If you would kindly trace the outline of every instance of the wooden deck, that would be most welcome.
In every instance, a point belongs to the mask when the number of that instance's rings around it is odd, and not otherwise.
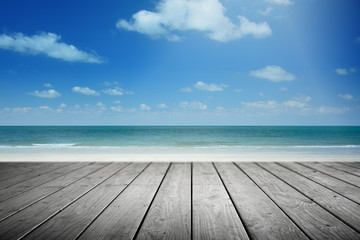
[[[360,163],[160,163],[101,163],[0,163],[0,239],[252,239],[360,239]]]

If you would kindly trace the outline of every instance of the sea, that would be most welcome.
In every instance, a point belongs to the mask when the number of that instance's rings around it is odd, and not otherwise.
[[[355,126],[0,126],[0,154],[23,153],[154,153],[263,153],[328,154],[360,154],[360,126]]]

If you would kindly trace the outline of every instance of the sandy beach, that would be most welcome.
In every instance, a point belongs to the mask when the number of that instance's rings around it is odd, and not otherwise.
[[[0,154],[0,161],[3,162],[285,162],[287,161],[294,162],[353,162],[360,161],[360,155],[356,154],[310,154],[268,153],[269,154],[261,153],[234,154],[214,153],[209,154],[203,153],[146,153],[106,154],[102,153],[96,154],[70,154],[66,153],[62,154],[49,154],[35,153],[33,154]]]

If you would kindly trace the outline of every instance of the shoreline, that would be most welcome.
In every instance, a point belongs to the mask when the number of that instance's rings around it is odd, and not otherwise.
[[[65,153],[61,154],[55,153],[41,153],[23,154],[19,153],[1,154],[0,152],[0,162],[360,162],[360,154],[313,154],[309,153],[305,154],[291,153],[239,153],[235,154],[231,153],[116,153],[93,153],[89,154],[79,153]]]

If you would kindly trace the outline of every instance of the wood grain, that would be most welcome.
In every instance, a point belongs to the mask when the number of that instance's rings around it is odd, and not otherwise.
[[[293,163],[281,163],[279,164],[295,172],[300,174],[305,177],[322,185],[360,204],[360,190],[359,188],[338,179],[332,177],[326,174],[324,174],[318,171],[299,164]]]
[[[135,178],[143,171],[148,164],[144,163],[135,163],[126,167],[98,186],[93,190],[48,221],[25,237],[25,239],[74,239],[102,212],[104,208],[108,206],[131,182]]]
[[[355,186],[360,187],[360,178],[351,174],[349,174],[340,170],[326,166],[322,164],[318,163],[314,162],[316,163],[300,163],[303,165],[314,169],[321,172],[337,178]]]
[[[48,197],[38,202],[18,213],[8,218],[0,223],[0,235],[2,239],[11,239],[18,238],[25,234],[39,224],[60,211],[65,207],[70,204],[112,174],[124,167],[124,163],[120,164],[112,164],[105,167],[78,181]]]
[[[251,239],[276,239],[280,240],[282,239],[286,240],[291,239],[308,239],[304,234],[276,205],[257,185],[232,163],[216,163],[215,165],[223,180],[233,200],[238,211],[244,222],[245,226],[249,233]]]
[[[360,235],[347,225],[315,203],[310,199],[267,171],[253,163],[236,163],[240,168],[250,176],[252,180],[256,182],[262,189],[292,220],[304,233],[312,239],[359,239]]]
[[[187,239],[191,239],[191,167],[190,163],[174,163],[170,168],[148,213],[136,239],[172,239],[176,240]]]
[[[140,225],[151,202],[154,197],[157,190],[166,173],[170,163],[152,163],[123,193],[112,202],[98,218],[80,235],[79,239],[132,239]]]
[[[314,182],[279,165],[274,163],[263,163],[260,165],[278,177],[321,206],[330,212],[350,226],[357,231],[360,232],[360,205],[340,195],[335,192],[328,189]]]
[[[230,199],[215,169],[211,163],[194,163],[193,166],[193,239],[249,239],[242,222],[237,213],[235,208]]]

